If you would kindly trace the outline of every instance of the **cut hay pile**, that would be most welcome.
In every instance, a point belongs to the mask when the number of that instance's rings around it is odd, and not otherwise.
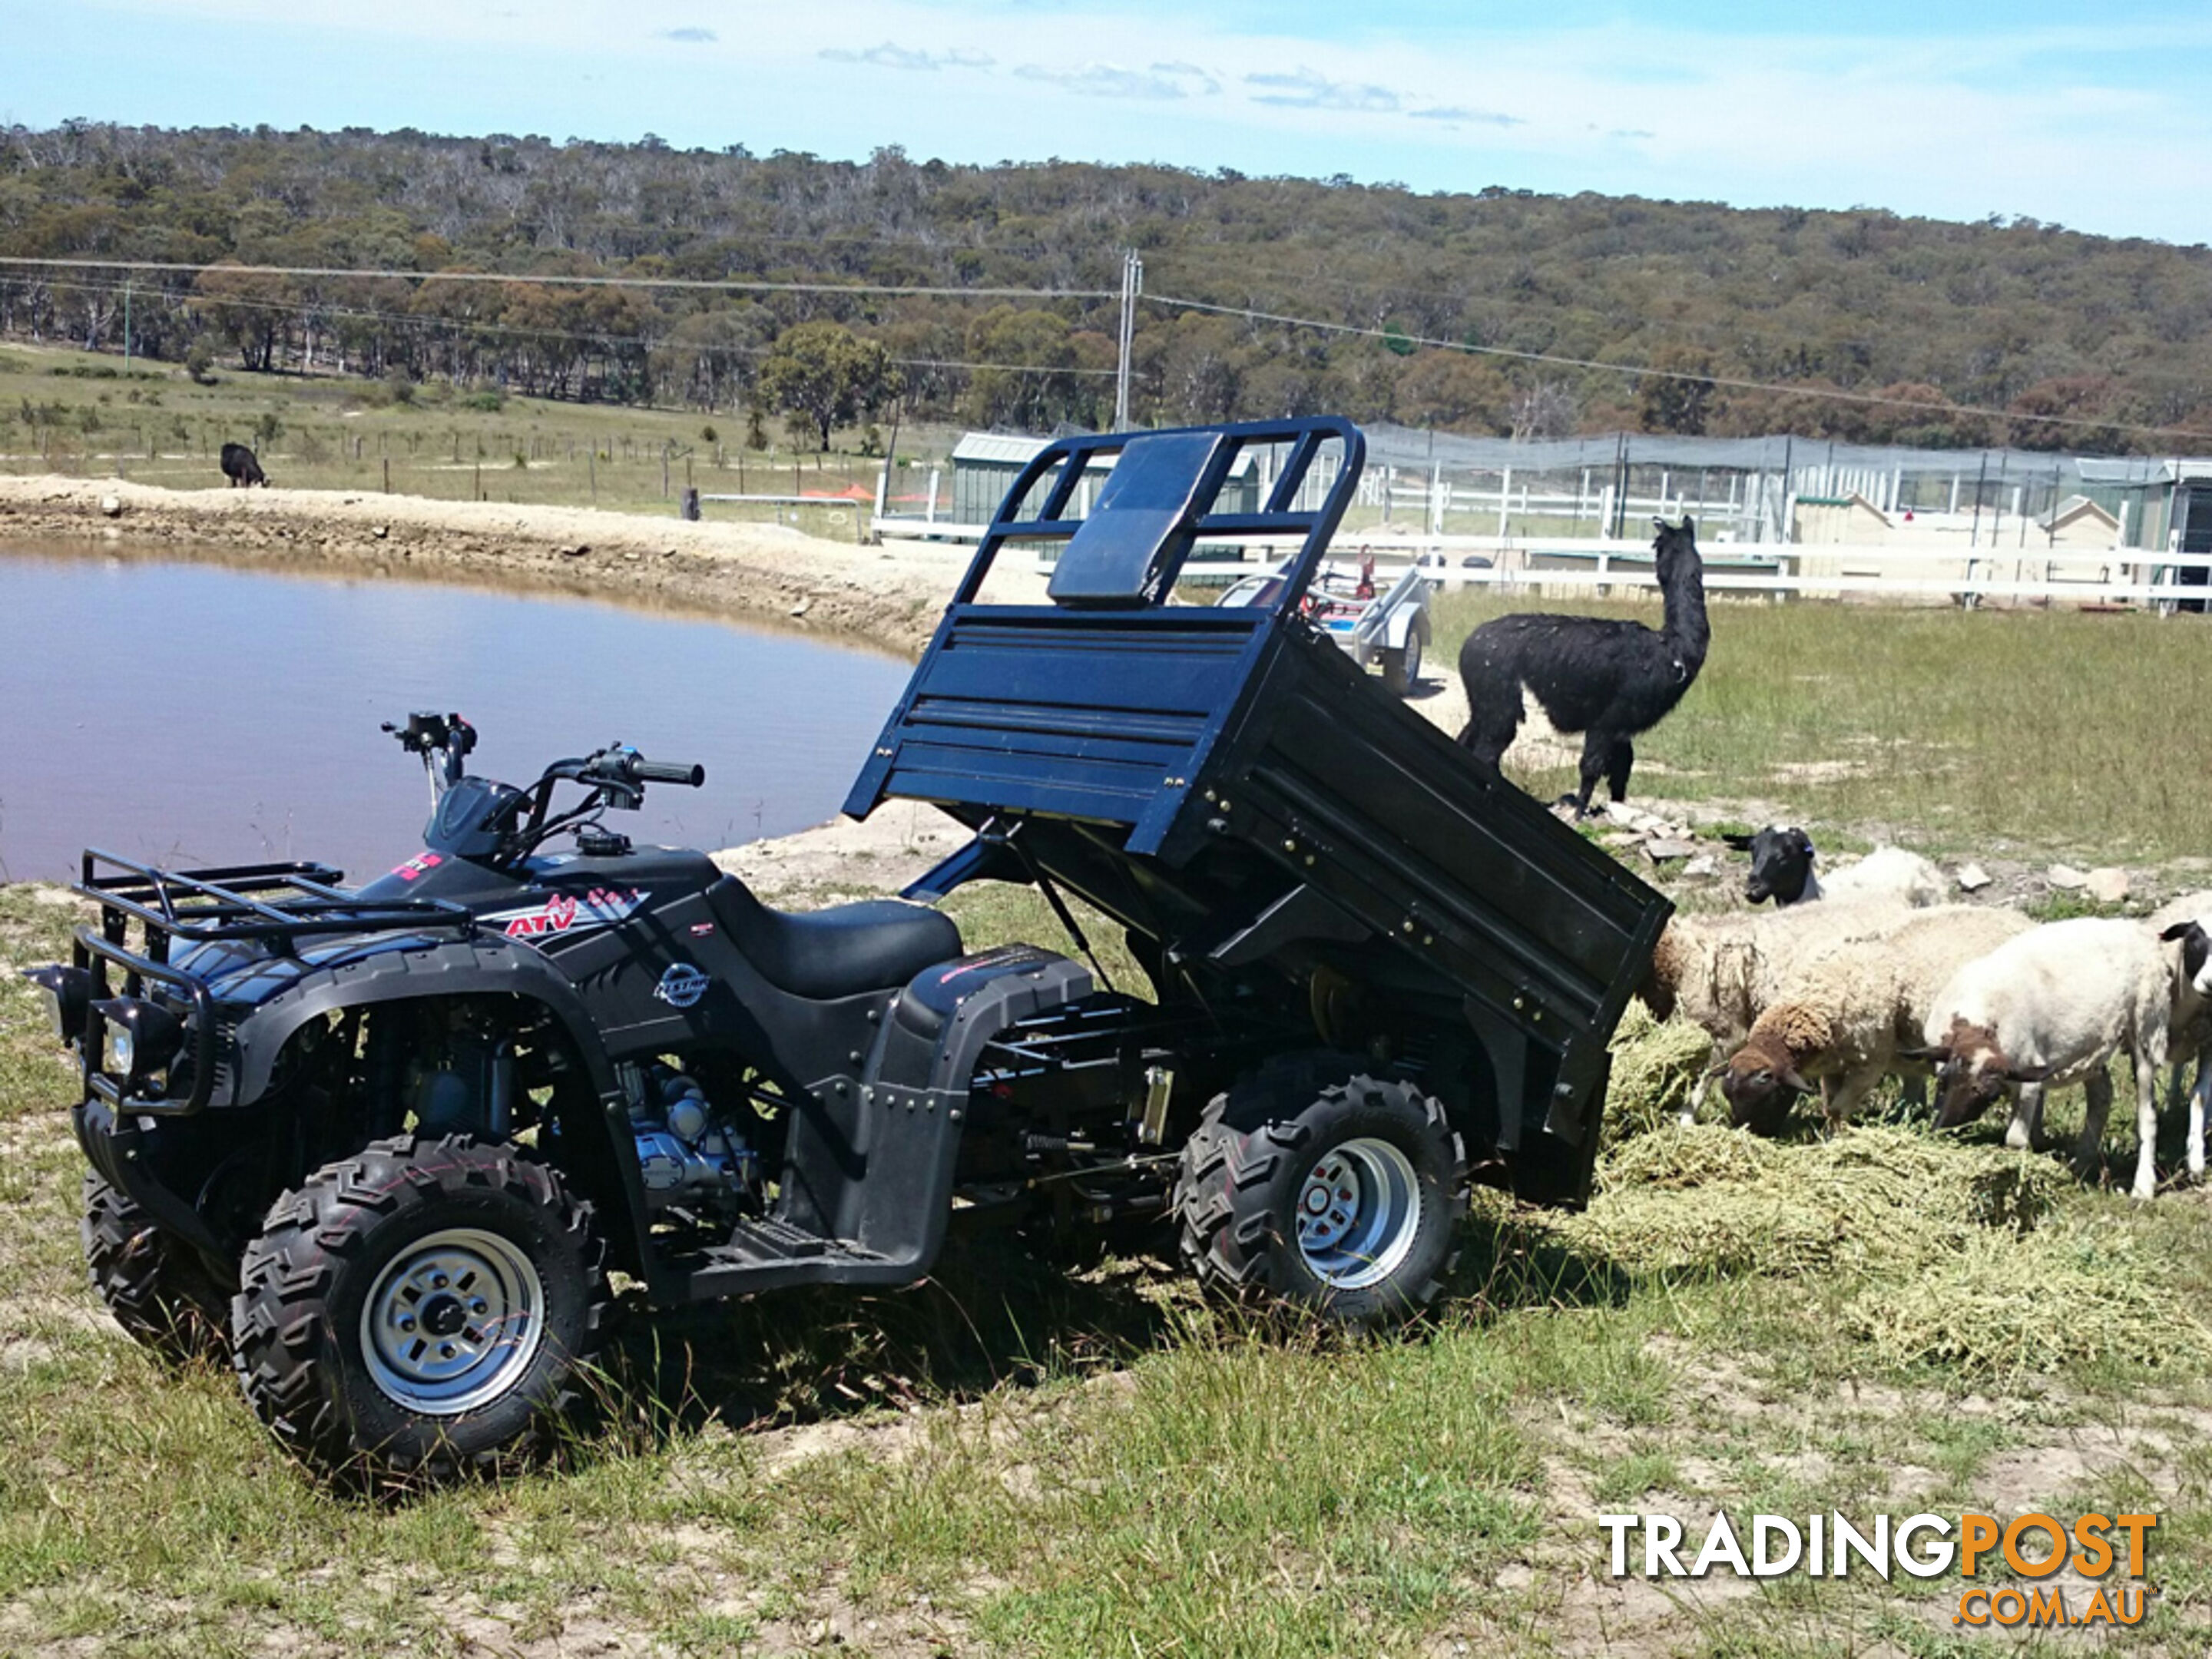
[[[1601,1158],[1596,1195],[1583,1215],[1540,1217],[1531,1224],[1573,1255],[1634,1278],[1692,1279],[1747,1273],[1778,1278],[1815,1277],[1840,1299],[1842,1328],[1889,1364],[1936,1363],[1972,1374],[2048,1370],[2062,1364],[2115,1358],[2148,1364],[2191,1363],[2212,1357],[2212,1336],[2169,1289],[2156,1266],[2131,1248],[2121,1221],[2088,1224],[2055,1218],[2052,1212],[2076,1187],[2064,1170],[2049,1160],[1895,1127],[1865,1126],[1824,1141],[1788,1145],[1704,1124],[1634,1136]]]
[[[2129,1234],[2067,1220],[2019,1239],[1986,1231],[1968,1237],[1958,1253],[1906,1278],[1871,1284],[1844,1308],[1844,1327],[1887,1364],[1930,1364],[1978,1375],[2051,1371],[2068,1364],[2113,1360],[2149,1367],[2196,1369],[2212,1353],[2212,1334],[2177,1304],[2154,1265],[2143,1260]]]
[[[1675,1123],[1709,1059],[1711,1041],[1701,1029],[1684,1020],[1657,1021],[1640,1001],[1634,1001],[1622,1017],[1611,1047],[1612,1062],[1603,1130],[1607,1145]]]

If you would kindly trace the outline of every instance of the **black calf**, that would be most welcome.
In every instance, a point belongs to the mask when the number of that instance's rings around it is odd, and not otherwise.
[[[220,453],[220,465],[231,487],[267,486],[268,482],[253,452],[244,445],[226,441]]]

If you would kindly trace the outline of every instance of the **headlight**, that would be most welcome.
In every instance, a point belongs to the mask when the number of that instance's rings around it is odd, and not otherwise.
[[[58,1040],[73,1046],[82,1035],[91,986],[91,975],[83,969],[63,964],[52,964],[26,970],[23,975],[35,984],[43,994]]]
[[[132,1083],[165,1069],[174,1060],[185,1036],[185,1027],[177,1017],[156,1005],[137,999],[118,998],[95,1003],[105,1024],[104,1070]]]

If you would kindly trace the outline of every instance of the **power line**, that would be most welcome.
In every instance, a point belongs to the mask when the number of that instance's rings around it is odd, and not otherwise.
[[[1357,279],[1308,270],[1255,270],[1241,252],[1231,276],[1194,270],[1191,274],[1194,285],[1209,286],[1227,280],[1242,281],[1249,287],[1263,281],[1281,287],[1327,287],[1349,295],[1397,305],[1411,300],[1445,301],[1484,318],[1495,312],[1539,317],[1557,325],[1607,324],[1620,308],[1556,301],[1510,301],[1492,293],[1474,295],[1462,289],[1419,289],[1386,276]],[[1778,341],[1802,344],[1802,334],[1777,324],[1761,313],[1747,317],[1707,320],[1670,319],[1665,323],[1669,336],[1679,337],[1691,331],[1710,341],[1739,339],[1748,334],[1770,345]],[[1877,343],[1872,335],[1825,335],[1827,343],[1872,349]],[[1182,249],[1166,257],[1200,265],[1193,250]]]
[[[2177,426],[2162,426],[2103,418],[2023,413],[1986,406],[1811,387],[1690,371],[1666,369],[1407,334],[1395,330],[1330,322],[1162,295],[1146,294],[1144,302],[1254,321],[1305,328],[1527,362],[1656,379],[1831,402],[1920,410],[1951,415],[1985,416],[2011,423],[2039,423],[2116,432],[2139,433],[2212,440],[2212,432]]]
[[[754,279],[708,279],[413,270],[388,268],[325,267],[15,256],[0,255],[0,265],[46,269],[143,271],[189,276],[217,271],[228,274],[353,279],[396,279],[422,283],[465,283],[653,289],[929,297],[1118,300],[1118,290],[1012,287],[971,288],[936,285],[774,282]]]

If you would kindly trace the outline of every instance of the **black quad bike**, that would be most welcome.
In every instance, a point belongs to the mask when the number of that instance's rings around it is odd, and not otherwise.
[[[434,806],[422,850],[364,886],[309,863],[174,872],[88,851],[79,890],[99,906],[68,963],[33,971],[83,1068],[84,1243],[94,1285],[126,1330],[171,1353],[227,1347],[251,1406],[291,1452],[332,1476],[440,1475],[520,1448],[578,1392],[621,1270],[664,1306],[820,1283],[902,1285],[927,1274],[951,1224],[1012,1219],[1073,1228],[1158,1220],[1204,1281],[1363,1324],[1407,1317],[1436,1296],[1473,1180],[1553,1204],[1586,1197],[1607,1078],[1607,1041],[1667,915],[1665,902],[1363,674],[1302,616],[1299,604],[1358,480],[1364,441],[1348,422],[1323,419],[1059,441],[1018,479],[846,804],[860,817],[892,797],[937,802],[975,834],[903,899],[780,913],[697,852],[631,846],[604,817],[702,773],[608,747],[516,787],[466,773],[474,732],[456,716],[415,715],[397,734],[432,772]],[[1149,982],[1118,988],[1070,957],[1025,944],[970,952],[933,900],[975,878],[1034,884],[1087,957],[1069,894],[1119,927]],[[1170,595],[1194,544],[1296,549],[1280,589],[1256,606],[1187,606]],[[986,604],[982,584],[1008,545],[1055,554],[1046,605]],[[1249,450],[1264,482],[1261,511],[1217,510],[1224,481]]]

